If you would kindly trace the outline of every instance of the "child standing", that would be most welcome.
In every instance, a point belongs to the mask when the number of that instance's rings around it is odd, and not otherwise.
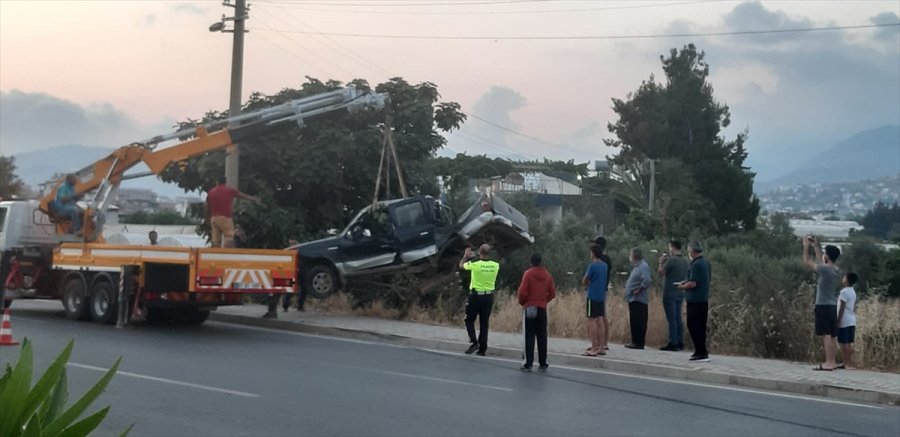
[[[838,316],[839,326],[837,336],[837,340],[840,345],[843,363],[836,368],[840,369],[853,369],[853,346],[855,334],[856,321],[855,312],[855,305],[857,297],[854,287],[858,280],[858,276],[852,272],[848,272],[842,279],[842,285],[845,287],[840,291]]]

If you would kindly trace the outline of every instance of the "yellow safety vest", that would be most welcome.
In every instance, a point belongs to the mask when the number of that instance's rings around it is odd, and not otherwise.
[[[478,260],[465,263],[463,266],[464,269],[471,272],[470,289],[477,292],[493,292],[495,288],[496,279],[498,275],[500,266],[498,262],[491,260]]]

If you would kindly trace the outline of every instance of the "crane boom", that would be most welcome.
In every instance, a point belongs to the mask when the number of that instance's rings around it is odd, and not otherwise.
[[[116,149],[109,155],[74,173],[77,179],[74,192],[79,197],[96,190],[85,211],[84,230],[84,240],[88,242],[99,240],[105,212],[114,198],[121,180],[130,178],[124,173],[142,162],[150,169],[150,174],[159,174],[172,163],[183,161],[192,157],[228,147],[241,140],[255,136],[263,132],[295,122],[302,128],[306,120],[324,114],[345,109],[352,113],[361,110],[384,108],[387,100],[387,94],[361,92],[351,85],[341,89],[293,100],[279,105],[196,126],[157,136]],[[69,234],[68,223],[57,218],[52,209],[59,187],[66,181],[64,177],[50,183],[51,187],[41,199],[39,209],[56,223],[57,235]],[[160,147],[163,143],[178,139],[178,144],[168,147]],[[231,123],[236,123],[236,127],[226,128]]]

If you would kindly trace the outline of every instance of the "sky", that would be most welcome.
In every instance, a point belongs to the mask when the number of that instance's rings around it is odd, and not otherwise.
[[[509,129],[503,130],[471,117],[461,131],[448,135],[448,151],[525,158],[596,160],[615,152],[603,145],[608,123],[615,120],[611,99],[624,99],[652,74],[662,77],[659,55],[692,42],[705,51],[716,98],[730,106],[732,124],[724,133],[729,139],[745,129],[749,130],[749,164],[758,174],[757,180],[769,180],[797,167],[818,151],[863,130],[900,122],[900,26],[836,31],[730,36],[552,40],[460,39],[395,39],[322,35],[318,33],[438,36],[627,36],[707,33],[900,23],[900,1],[650,1],[520,0],[514,1],[406,0],[252,0],[245,47],[243,99],[253,92],[271,93],[300,85],[307,76],[345,81],[361,77],[374,84],[398,75],[413,83],[436,83],[444,101],[458,101],[467,112]],[[234,11],[218,1],[0,1],[0,153],[8,155],[68,144],[114,147],[169,131],[175,121],[201,117],[207,110],[228,108],[232,34],[208,32],[209,25]]]

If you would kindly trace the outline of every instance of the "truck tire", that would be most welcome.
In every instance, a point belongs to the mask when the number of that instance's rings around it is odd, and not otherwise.
[[[117,315],[117,294],[114,286],[108,280],[101,280],[94,283],[91,292],[91,297],[89,307],[91,317],[96,323],[107,324],[115,322]]]
[[[210,314],[210,310],[202,310],[195,308],[187,308],[182,313],[179,321],[186,325],[191,326],[197,326],[201,325],[209,318]]]
[[[171,322],[175,319],[177,315],[175,311],[171,308],[150,308],[146,310],[146,320],[148,324],[153,325],[158,325],[167,323]]]
[[[339,287],[338,277],[334,269],[322,264],[316,264],[309,268],[303,275],[303,286],[307,295],[319,299],[324,299],[337,292]]]
[[[63,288],[63,297],[62,299],[66,316],[72,320],[87,320],[91,317],[88,307],[88,300],[86,281],[79,273],[66,279]]]

